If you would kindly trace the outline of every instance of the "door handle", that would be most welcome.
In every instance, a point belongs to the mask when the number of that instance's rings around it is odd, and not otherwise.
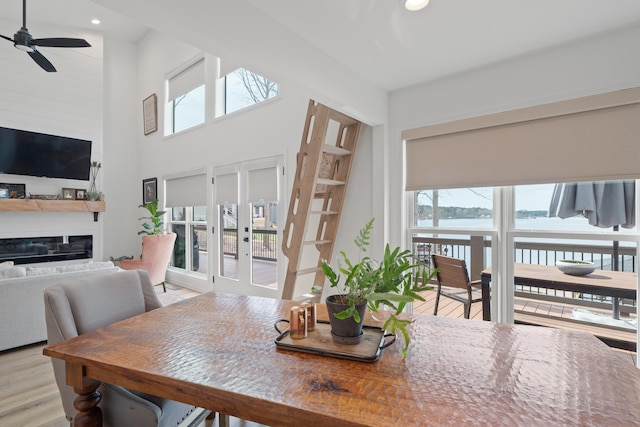
[[[248,237],[244,237],[243,240],[245,242],[249,242],[249,238]]]

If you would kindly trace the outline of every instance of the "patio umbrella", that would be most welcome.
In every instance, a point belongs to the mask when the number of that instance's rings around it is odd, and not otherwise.
[[[605,181],[556,184],[549,207],[549,217],[557,216],[563,219],[578,215],[586,217],[591,225],[603,228],[613,227],[614,231],[618,231],[620,225],[624,228],[633,228],[635,224],[635,180],[621,180],[619,181]],[[619,242],[614,241],[613,252],[613,262],[614,270],[618,270],[618,262]]]

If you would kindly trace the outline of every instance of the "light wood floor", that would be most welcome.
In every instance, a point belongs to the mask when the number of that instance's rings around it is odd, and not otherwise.
[[[56,384],[50,359],[41,353],[46,344],[42,343],[13,350],[0,352],[0,427],[68,427],[69,425],[65,417]],[[196,292],[169,284],[167,288],[167,293],[162,293],[162,287],[155,287],[160,299],[165,305],[199,294]],[[259,424],[230,418],[230,427],[259,427]],[[218,416],[212,424],[209,420],[200,426],[218,427]]]

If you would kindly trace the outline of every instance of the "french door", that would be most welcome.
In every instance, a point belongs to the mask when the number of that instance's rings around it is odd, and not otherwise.
[[[214,168],[213,177],[213,184],[216,224],[213,230],[216,246],[214,290],[239,294],[265,296],[277,298],[280,296],[283,270],[280,261],[282,257],[281,247],[282,225],[280,220],[284,218],[284,205],[280,200],[283,183],[283,157],[279,157],[249,161]]]

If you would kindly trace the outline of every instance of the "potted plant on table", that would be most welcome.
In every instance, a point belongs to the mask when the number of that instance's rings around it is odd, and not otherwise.
[[[356,344],[362,334],[362,325],[366,308],[373,312],[377,312],[381,306],[389,308],[388,317],[382,328],[394,333],[399,330],[405,340],[405,346],[402,351],[405,358],[410,344],[410,336],[407,328],[412,321],[399,317],[408,303],[416,300],[425,301],[420,292],[434,288],[427,283],[436,276],[436,271],[428,272],[425,264],[421,262],[408,250],[402,250],[398,247],[392,250],[387,243],[382,258],[379,262],[365,254],[369,245],[374,219],[372,218],[359,232],[354,242],[359,251],[359,261],[355,263],[350,260],[344,251],[340,251],[340,265],[337,272],[323,259],[322,268],[332,288],[338,289],[338,294],[327,297],[326,303],[334,341],[344,344]],[[344,332],[345,327],[352,330]]]

